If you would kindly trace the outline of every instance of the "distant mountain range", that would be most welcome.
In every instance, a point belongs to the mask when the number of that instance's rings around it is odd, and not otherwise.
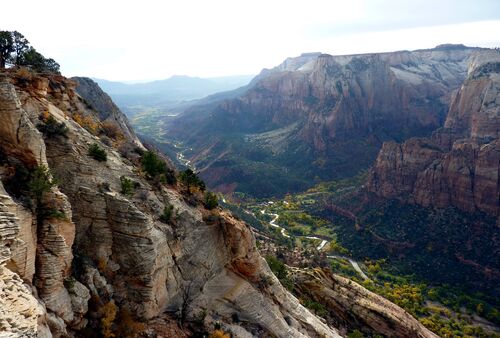
[[[246,85],[255,75],[240,75],[236,76],[205,78],[185,76],[173,76],[167,79],[142,83],[130,84],[100,79],[94,79],[105,92],[109,94],[117,105],[129,115],[133,115],[145,109],[152,108],[164,108],[183,101],[198,99],[219,92],[228,91]]]

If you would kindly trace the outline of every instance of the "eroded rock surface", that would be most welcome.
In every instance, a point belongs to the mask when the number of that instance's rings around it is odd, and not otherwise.
[[[309,270],[294,269],[292,276],[296,286],[302,293],[325,306],[333,320],[340,326],[347,324],[365,330],[370,330],[374,333],[381,334],[386,337],[429,338],[439,337],[426,328],[407,312],[393,303],[367,290],[358,284],[346,278],[333,274],[328,270],[317,269]]]
[[[18,245],[24,244],[19,233],[21,227],[15,213],[10,211],[16,205],[7,194],[1,182],[0,183],[0,336],[4,337],[37,337],[37,332],[42,332],[47,333],[47,331],[39,327],[39,320],[43,326],[43,317],[45,313],[45,309],[32,294],[30,286],[26,284],[16,272],[15,269],[11,270],[8,266],[12,258],[12,247],[15,242]]]

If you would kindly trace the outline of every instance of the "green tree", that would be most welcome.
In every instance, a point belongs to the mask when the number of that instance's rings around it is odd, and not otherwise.
[[[121,176],[120,178],[121,188],[121,192],[122,194],[130,196],[134,194],[135,186],[134,187],[134,182],[130,179],[124,176]]]
[[[151,151],[146,151],[143,155],[141,159],[142,168],[149,176],[153,178],[158,175],[162,173],[165,169],[166,165],[163,161],[160,160],[157,154]]]
[[[44,194],[51,190],[51,188],[58,183],[53,179],[51,174],[48,168],[44,166],[37,166],[31,174],[30,180],[28,184],[29,189],[32,196],[35,200],[37,204],[37,207],[40,207]]]
[[[21,60],[23,56],[28,50],[30,48],[29,41],[20,33],[16,31],[11,32],[11,33],[13,41],[13,53],[10,58],[10,62],[13,64],[18,65]]]
[[[23,54],[18,57],[16,65],[27,66],[28,66],[36,70],[43,68],[44,63],[44,59],[42,55],[36,51],[36,49],[32,47],[29,47]]]
[[[174,207],[171,205],[167,203],[164,208],[162,215],[160,216],[160,220],[165,223],[171,222],[170,221],[172,217]]]
[[[280,280],[285,278],[289,275],[284,264],[274,256],[269,255],[265,257],[265,258],[269,266],[272,271],[276,276]]]
[[[45,58],[45,63],[44,67],[45,71],[51,72],[54,73],[60,73],[60,66],[54,59],[50,58],[46,59]]]
[[[176,182],[175,172],[167,166],[164,160],[160,158],[157,154],[151,151],[146,151],[142,156],[141,160],[141,164],[143,169],[150,178],[155,179],[159,179],[161,182],[169,184],[175,184]]]
[[[212,192],[208,191],[206,191],[204,195],[204,204],[206,208],[210,210],[216,208],[218,205],[218,199],[216,194]]]
[[[34,47],[30,46],[29,41],[20,33],[16,31],[0,31],[0,69],[4,69],[8,63],[15,66],[25,66],[39,72],[44,72],[59,73],[59,69],[60,67],[58,63],[52,59],[48,59],[38,52]]]
[[[13,53],[14,49],[14,43],[11,32],[7,31],[0,31],[0,69],[5,69],[5,67],[10,58],[11,53]]]
[[[188,194],[191,194],[191,187],[196,187],[203,191],[206,189],[205,183],[190,169],[186,169],[186,170],[181,172],[179,176],[179,179],[186,187]]]

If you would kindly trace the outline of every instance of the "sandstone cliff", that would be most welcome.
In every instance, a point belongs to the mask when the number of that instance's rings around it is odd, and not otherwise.
[[[139,169],[137,156],[128,151],[119,153],[116,148],[125,143],[138,143],[137,139],[119,122],[120,135],[108,133],[94,106],[75,92],[75,83],[60,76],[18,76],[11,72],[0,75],[0,111],[2,120],[0,138],[0,177],[5,186],[1,185],[0,224],[0,287],[2,291],[0,329],[10,335],[61,337],[72,336],[83,330],[104,330],[106,321],[111,321],[126,308],[135,320],[144,322],[154,318],[175,317],[185,324],[195,323],[210,331],[216,322],[238,337],[266,334],[282,337],[324,336],[335,337],[339,334],[309,312],[299,301],[284,289],[257,252],[253,235],[249,227],[222,210],[207,211],[196,198],[183,195],[179,187],[160,184],[146,179]],[[41,200],[35,203],[31,195],[34,172],[46,166],[58,181],[45,192]],[[91,144],[96,144],[107,153],[107,160],[100,162],[87,155]],[[121,193],[121,177],[126,177],[135,183],[135,192],[129,196]],[[166,204],[173,206],[174,216],[166,223],[159,220]],[[108,329],[115,330],[120,323],[119,317]],[[120,122],[116,112],[109,115]],[[44,182],[51,182],[49,173]]]
[[[292,269],[292,278],[300,294],[304,295],[325,306],[328,310],[330,320],[338,326],[343,326],[347,324],[352,327],[357,327],[375,334],[381,334],[386,337],[429,338],[439,337],[426,328],[402,308],[367,290],[358,284],[346,278],[336,275],[325,269],[312,269],[308,270]]]
[[[399,198],[425,206],[445,207],[451,205],[470,212],[478,210],[497,217],[500,215],[500,177],[500,54],[496,50],[474,56],[470,63],[467,78],[453,99],[443,128],[438,130],[429,138],[411,139],[401,144],[390,142],[384,144],[370,173],[368,189],[382,197],[391,198]]]
[[[100,88],[96,82],[88,78],[80,77],[73,77],[72,80],[76,82],[75,91],[99,114],[99,120],[103,122],[109,122],[117,125],[124,135],[136,145],[142,148],[142,145],[138,139],[125,116],[114,103],[108,95]]]

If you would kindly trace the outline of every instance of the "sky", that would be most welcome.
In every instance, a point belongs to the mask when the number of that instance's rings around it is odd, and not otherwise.
[[[0,30],[16,30],[22,33],[38,51],[60,63],[62,73],[67,76],[87,76],[117,81],[142,81],[168,78],[173,75],[184,75],[204,77],[257,74],[264,68],[274,67],[290,56],[297,56],[305,52],[322,52],[334,55],[430,48],[443,43],[462,43],[469,46],[500,47],[500,0],[249,0],[245,1],[237,0],[89,0],[83,1],[53,0],[24,0],[2,2],[2,17],[0,21]]]

